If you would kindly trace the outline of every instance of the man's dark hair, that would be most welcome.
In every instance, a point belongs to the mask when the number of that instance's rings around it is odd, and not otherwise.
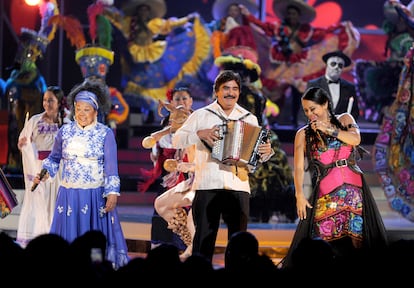
[[[222,84],[234,80],[236,81],[239,88],[240,90],[241,86],[241,78],[239,74],[233,71],[229,70],[223,70],[216,78],[214,84],[213,89],[214,87],[214,92],[217,92]]]

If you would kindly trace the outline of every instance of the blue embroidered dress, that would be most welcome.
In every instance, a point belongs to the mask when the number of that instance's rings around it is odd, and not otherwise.
[[[90,230],[100,230],[106,235],[107,241],[106,259],[111,261],[116,269],[128,263],[127,247],[116,209],[108,213],[104,212],[106,197],[110,194],[120,195],[120,179],[118,174],[117,153],[116,141],[112,130],[106,125],[96,122],[82,129],[75,121],[62,127],[57,134],[52,152],[43,162],[43,168],[47,169],[51,177],[56,175],[61,160],[63,165],[62,181],[59,188],[54,215],[50,232],[60,235],[70,242]]]

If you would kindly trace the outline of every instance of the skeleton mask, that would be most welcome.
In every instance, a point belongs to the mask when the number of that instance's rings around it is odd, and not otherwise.
[[[345,62],[342,58],[335,56],[329,58],[326,63],[326,70],[325,75],[329,78],[334,81],[338,80],[340,77],[344,67],[345,67]]]

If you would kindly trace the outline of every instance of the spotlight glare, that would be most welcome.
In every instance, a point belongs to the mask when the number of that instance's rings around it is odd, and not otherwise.
[[[30,6],[35,6],[40,4],[41,0],[25,0],[25,3]]]

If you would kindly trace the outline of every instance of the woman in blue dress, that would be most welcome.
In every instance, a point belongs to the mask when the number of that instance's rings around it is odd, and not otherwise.
[[[107,260],[113,263],[115,270],[128,263],[127,246],[119,219],[116,207],[117,199],[120,194],[120,179],[118,174],[117,153],[117,147],[115,138],[111,128],[97,121],[98,111],[104,104],[105,99],[109,99],[107,87],[100,81],[86,81],[72,89],[68,96],[68,102],[72,110],[74,121],[62,127],[57,134],[52,151],[42,164],[42,168],[46,169],[51,178],[58,172],[61,161],[63,166],[62,180],[58,192],[54,214],[50,232],[61,236],[71,242],[88,231],[95,230],[103,231],[107,239],[107,246],[104,252]],[[39,183],[39,175],[35,179]]]

